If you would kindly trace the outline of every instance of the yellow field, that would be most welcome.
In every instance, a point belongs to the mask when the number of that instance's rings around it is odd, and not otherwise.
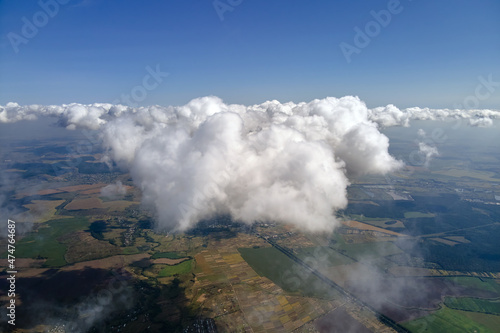
[[[447,169],[449,170],[436,171],[432,173],[444,175],[452,177],[467,177],[474,178],[486,181],[496,182],[500,182],[500,179],[495,178],[491,178],[495,175],[493,172],[479,171],[470,170],[456,169]]]
[[[63,218],[66,216],[55,216],[56,211],[55,207],[61,205],[65,200],[57,200],[53,201],[49,200],[33,200],[32,203],[24,205],[24,207],[29,209],[29,211],[18,214],[12,218],[19,222],[23,222],[42,223],[52,219],[59,218]]]
[[[364,223],[356,221],[351,220],[347,221],[344,221],[341,223],[349,227],[358,229],[363,230],[367,230],[374,231],[391,235],[398,236],[405,236],[405,235],[392,231],[377,227]]]
[[[443,244],[444,244],[448,245],[453,246],[460,243],[454,241],[442,238],[428,238],[431,240],[439,242]]]
[[[88,209],[99,208],[103,208],[102,201],[98,198],[91,197],[93,198],[77,199],[76,199],[70,202],[65,208],[67,210],[73,210]]]

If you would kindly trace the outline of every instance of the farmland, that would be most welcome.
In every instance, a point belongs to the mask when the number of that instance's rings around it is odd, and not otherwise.
[[[55,208],[65,202],[63,200],[32,200],[31,203],[24,205],[25,208],[29,209],[28,211],[14,216],[13,218],[17,221],[22,222],[26,222],[41,223],[46,222],[52,219],[62,218],[60,217],[62,216],[56,215],[57,209]]]
[[[159,273],[159,277],[165,277],[188,273],[192,270],[192,266],[193,262],[192,260],[188,260],[172,266],[169,265],[163,268]]]
[[[458,310],[469,311],[489,314],[493,314],[500,315],[500,300],[489,300],[476,298],[458,297],[447,297],[444,303],[447,307]]]
[[[59,219],[47,222],[46,225],[39,227],[37,231],[19,241],[18,245],[17,256],[28,258],[47,258],[45,265],[57,267],[65,265],[66,261],[64,257],[68,247],[62,241],[62,237],[72,232],[85,229],[89,224],[88,219],[81,217],[73,217],[75,218]]]
[[[289,258],[273,247],[266,247],[254,249],[242,248],[238,249],[245,261],[261,276],[265,276],[274,282],[286,291],[312,297],[324,298],[328,299],[331,298],[330,293],[330,288],[320,280],[314,276],[305,276],[302,280],[296,273],[304,270]]]
[[[495,333],[496,330],[491,326],[491,322],[483,324],[480,322],[485,320],[483,317],[481,321],[478,320],[473,320],[462,311],[455,310],[444,307],[432,315],[406,323],[404,326],[411,331],[418,332],[422,331],[437,332],[476,332]],[[500,319],[492,318],[492,323],[500,324]]]
[[[451,277],[447,279],[455,283],[468,287],[475,288],[491,292],[496,293],[500,296],[500,283],[493,279],[486,278],[479,278],[462,276],[460,277]]]
[[[396,323],[413,332],[424,330],[431,332],[460,331],[494,332],[499,325],[500,272],[498,247],[500,210],[497,205],[487,204],[500,190],[476,177],[454,177],[438,173],[431,175],[417,170],[410,178],[394,178],[391,186],[384,184],[386,180],[370,176],[358,179],[349,187],[350,202],[344,210],[338,212],[338,227],[333,234],[308,234],[292,227],[266,221],[244,226],[226,215],[204,221],[185,233],[158,230],[153,214],[140,205],[141,193],[130,180],[130,175],[117,172],[102,172],[97,155],[81,157],[87,164],[54,177],[49,169],[29,170],[39,166],[27,160],[21,163],[24,179],[43,178],[45,187],[32,190],[24,188],[11,195],[17,207],[33,219],[34,225],[19,223],[27,231],[17,239],[16,254],[19,272],[20,298],[33,301],[19,304],[20,317],[34,311],[37,297],[56,308],[48,293],[60,286],[69,294],[86,299],[100,292],[105,295],[107,282],[119,277],[136,297],[130,308],[119,310],[104,325],[106,332],[115,330],[121,322],[120,332],[149,331],[154,332],[193,330],[200,325],[215,324],[220,331],[291,332],[315,332],[331,325],[354,328],[358,331],[393,332]],[[128,194],[120,197],[101,197],[102,187],[121,181]],[[61,296],[70,312],[82,305],[78,300]],[[88,277],[89,285],[82,290],[73,290],[71,283]],[[28,286],[48,286],[41,296]],[[491,171],[475,174],[495,178]],[[22,329],[44,331],[25,324]],[[315,276],[300,261],[317,271]],[[55,154],[56,161],[61,162],[64,158]]]

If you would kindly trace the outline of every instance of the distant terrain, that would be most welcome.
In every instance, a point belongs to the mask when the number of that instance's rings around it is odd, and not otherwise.
[[[333,234],[309,234],[269,221],[259,221],[252,225],[241,224],[227,216],[218,216],[198,223],[197,227],[185,233],[156,231],[153,213],[140,204],[142,194],[129,175],[101,161],[103,151],[67,156],[67,142],[52,140],[33,142],[13,141],[5,150],[1,165],[3,172],[20,185],[9,192],[9,206],[3,207],[20,226],[16,250],[18,272],[18,322],[15,332],[72,332],[76,329],[92,332],[346,332],[348,328],[363,332],[496,332],[500,323],[500,151],[485,146],[480,150],[466,146],[459,149],[450,142],[440,147],[441,155],[433,160],[429,168],[410,166],[403,172],[390,175],[358,178],[348,188],[349,205],[337,214],[341,224]],[[0,288],[1,316],[5,318],[6,252],[1,254],[3,267]],[[390,152],[396,156],[408,154],[413,143],[396,138]],[[104,189],[119,182],[121,191],[110,195]],[[0,239],[0,249],[6,249],[6,239]],[[2,322],[2,329],[12,329]]]

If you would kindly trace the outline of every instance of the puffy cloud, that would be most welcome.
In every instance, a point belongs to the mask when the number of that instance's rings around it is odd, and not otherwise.
[[[418,144],[419,149],[418,153],[423,157],[423,166],[427,168],[429,165],[433,157],[438,156],[439,156],[439,152],[437,148],[438,147],[432,146],[430,145],[425,142],[426,134],[426,133],[423,129],[419,129],[417,133],[421,137],[421,141]]]
[[[265,112],[273,114],[275,118],[286,116],[300,115],[300,112],[307,112],[308,108],[314,107],[316,112],[326,120],[333,116],[346,110],[360,115],[359,111],[366,113],[369,120],[382,127],[401,126],[410,126],[410,120],[444,120],[448,118],[468,119],[471,126],[492,126],[492,119],[500,119],[500,111],[485,109],[435,109],[415,107],[400,109],[391,104],[386,106],[369,109],[355,97],[348,96],[343,98],[327,98],[306,103],[281,103],[275,100],[252,106],[234,105],[226,105],[217,97],[210,96],[195,99],[183,106],[176,107],[170,106],[154,106],[133,108],[121,105],[114,105],[107,103],[81,104],[75,103],[59,105],[32,105],[22,106],[16,103],[8,103],[4,106],[0,106],[0,122],[7,123],[25,120],[35,120],[39,116],[49,116],[58,117],[60,124],[69,129],[83,128],[90,129],[97,129],[108,122],[124,115],[135,114],[135,121],[149,127],[155,122],[167,123],[178,116],[188,118],[196,127],[204,117],[220,111],[218,107],[223,107],[241,113],[244,109],[248,112],[255,111]],[[330,108],[334,103],[337,111],[330,115],[323,114],[322,108]],[[357,108],[362,104],[363,108]]]
[[[439,153],[437,148],[426,144],[427,143],[421,142],[419,144],[419,152],[425,157],[424,166],[424,167],[428,167],[432,158],[435,156],[439,156]]]
[[[106,186],[101,189],[101,196],[111,199],[115,199],[123,197],[126,194],[127,190],[119,180],[115,184],[111,184]]]
[[[144,203],[155,208],[159,228],[185,230],[200,220],[219,214],[231,214],[235,219],[249,223],[257,220],[287,223],[311,231],[332,230],[336,224],[334,212],[346,206],[346,189],[351,175],[380,174],[395,170],[403,166],[402,162],[395,159],[388,153],[389,141],[378,129],[390,126],[409,126],[411,120],[426,120],[452,118],[465,118],[474,126],[485,126],[500,116],[500,112],[489,110],[437,110],[425,108],[412,108],[401,110],[393,105],[370,109],[357,97],[327,98],[306,103],[281,103],[275,100],[251,106],[225,104],[220,98],[211,96],[195,99],[183,106],[154,106],[134,108],[108,104],[45,106],[36,105],[24,106],[12,103],[0,107],[0,122],[11,122],[45,116],[57,116],[61,125],[69,129],[84,128],[100,130],[109,157],[120,166],[129,170],[136,185],[142,189]],[[438,153],[436,149],[422,142],[418,147],[427,164]],[[119,185],[102,191],[119,191]]]
[[[35,120],[40,116],[46,116],[57,117],[60,125],[70,129],[82,128],[91,129],[97,129],[109,119],[118,116],[129,108],[120,105],[116,106],[110,104],[98,103],[86,105],[75,103],[69,104],[44,106],[38,105],[21,106],[16,103],[9,103],[4,106],[0,106],[0,122],[6,123],[15,122],[23,120]]]
[[[469,124],[474,127],[491,127],[493,124],[493,120],[490,118],[482,117],[480,118],[473,118],[469,119]]]
[[[108,122],[103,128],[104,141],[113,160],[130,170],[134,181],[142,190],[144,203],[155,208],[160,228],[185,230],[200,220],[220,214],[230,214],[237,220],[249,223],[256,221],[272,221],[290,224],[309,231],[331,231],[337,224],[333,213],[347,204],[346,189],[349,183],[347,176],[351,174],[384,173],[398,168],[403,165],[388,154],[388,138],[378,131],[376,124],[368,119],[368,108],[356,97],[331,98],[298,104],[273,101],[251,106],[226,105],[217,97],[204,97],[192,101],[185,106],[164,108],[164,113],[156,114],[150,109],[141,109]]]
[[[409,112],[404,112],[399,109],[391,104],[384,107],[378,107],[370,110],[370,118],[379,124],[384,127],[397,126],[401,126],[408,127],[410,119],[411,113]]]
[[[384,127],[397,126],[410,126],[410,120],[432,120],[461,119],[468,119],[471,126],[479,126],[483,125],[490,126],[493,124],[493,119],[500,119],[500,111],[484,109],[473,109],[469,110],[457,109],[436,109],[413,107],[401,110],[392,105],[387,105],[389,106],[375,108],[370,110],[370,119]]]

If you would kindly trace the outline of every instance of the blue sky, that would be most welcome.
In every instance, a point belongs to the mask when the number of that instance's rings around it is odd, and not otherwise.
[[[348,63],[339,45],[343,42],[355,46],[355,27],[365,30],[375,18],[369,12],[385,10],[395,1],[319,1],[219,0],[232,10],[224,11],[222,21],[213,0],[77,0],[63,0],[54,16],[45,15],[39,1],[2,0],[0,4],[0,105],[12,101],[22,104],[45,104],[113,102],[142,84],[148,67],[170,73],[157,87],[148,91],[138,104],[178,105],[200,96],[217,95],[229,103],[253,104],[272,99],[296,102],[331,96],[357,95],[371,107],[392,103],[400,107],[454,107],[474,92],[479,83],[478,77],[492,75],[493,81],[500,82],[500,2],[493,0],[475,1],[453,0],[401,0],[389,23],[373,33],[368,45],[358,48]],[[480,107],[500,109],[500,85],[489,98],[480,100]],[[26,21],[39,24],[37,32],[27,36],[22,34]],[[41,0],[47,4],[57,0]]]

